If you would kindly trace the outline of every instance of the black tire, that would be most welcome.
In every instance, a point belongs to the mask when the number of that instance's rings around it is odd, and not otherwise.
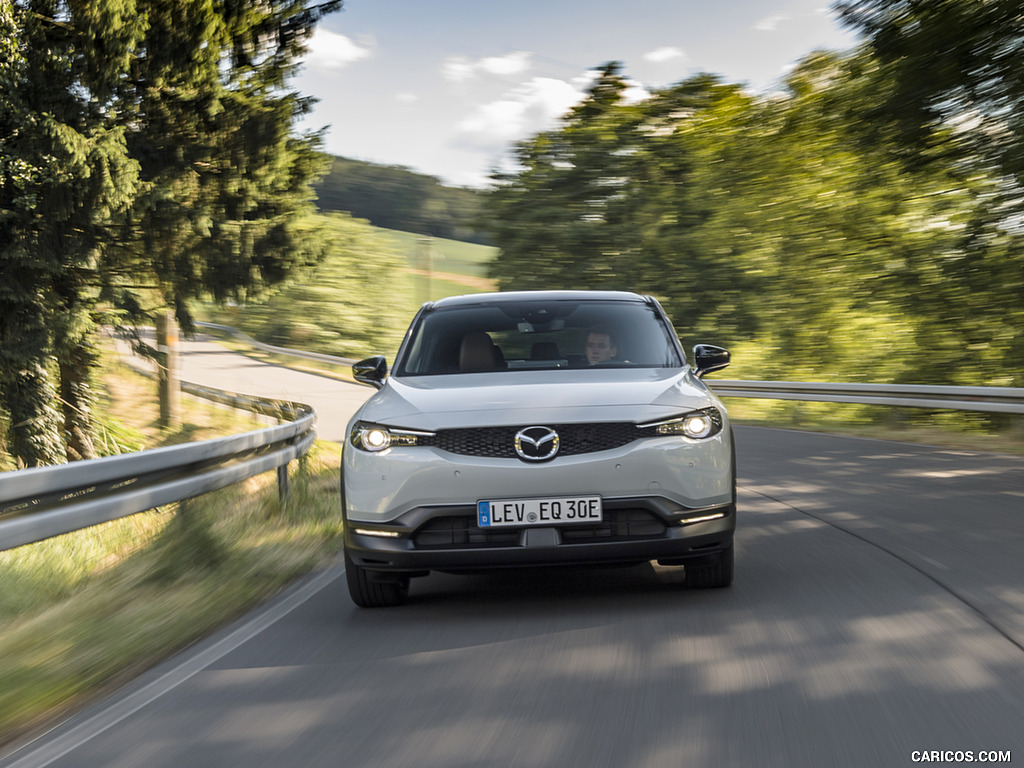
[[[685,565],[685,583],[688,588],[703,589],[728,587],[733,583],[734,569],[734,551],[732,546],[721,552],[716,562],[709,565]]]
[[[409,577],[400,575],[393,581],[378,581],[371,578],[371,574],[365,569],[355,564],[346,551],[344,555],[346,579],[351,598],[357,606],[365,608],[395,607],[404,604],[407,600],[409,592]]]

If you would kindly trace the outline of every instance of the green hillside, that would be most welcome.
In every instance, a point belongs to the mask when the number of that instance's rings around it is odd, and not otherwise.
[[[316,214],[308,224],[318,232],[326,254],[321,261],[302,270],[271,295],[239,307],[202,306],[197,313],[200,318],[237,327],[265,343],[355,358],[378,352],[394,353],[408,324],[421,302],[446,296],[494,290],[494,282],[486,278],[487,263],[498,251],[493,247],[378,228],[343,214]]]
[[[447,296],[496,290],[496,283],[487,276],[488,264],[497,255],[498,249],[489,246],[441,238],[428,238],[406,232],[387,230],[386,234],[391,237],[396,249],[405,255],[408,272],[415,286],[415,296],[419,303]]]
[[[480,243],[488,243],[488,236],[480,230],[478,223],[484,191],[475,189],[445,186],[435,177],[419,173],[401,166],[377,164],[334,156],[329,172],[315,185],[318,208],[324,212],[347,212],[356,218],[366,219],[375,226],[429,236]]]

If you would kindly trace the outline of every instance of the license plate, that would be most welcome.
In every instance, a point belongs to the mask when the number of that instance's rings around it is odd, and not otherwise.
[[[603,515],[601,497],[597,496],[579,497],[483,500],[477,502],[478,523],[479,527],[542,526],[571,523],[592,522],[601,522]]]

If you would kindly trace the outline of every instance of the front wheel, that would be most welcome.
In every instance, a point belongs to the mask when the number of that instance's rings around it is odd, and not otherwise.
[[[730,586],[733,582],[734,570],[734,550],[732,545],[721,552],[716,562],[708,565],[685,565],[685,583],[688,588],[704,589],[713,588],[722,588]]]
[[[351,598],[357,606],[365,608],[393,607],[405,604],[409,593],[409,577],[400,574],[389,580],[378,580],[372,572],[355,564],[346,550],[344,556],[346,580]]]

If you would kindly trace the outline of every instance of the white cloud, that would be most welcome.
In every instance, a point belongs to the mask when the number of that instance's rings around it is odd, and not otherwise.
[[[645,100],[651,96],[650,91],[640,82],[628,76],[622,76],[626,87],[622,95],[626,104],[633,104]],[[589,91],[597,80],[600,74],[598,70],[594,69],[588,71],[583,74],[572,79],[571,81],[576,90],[580,92],[581,100],[587,91]]]
[[[408,104],[418,102],[419,98],[418,94],[407,92],[396,93],[395,98],[399,103]]]
[[[644,54],[642,58],[647,61],[655,63],[661,63],[673,59],[686,57],[685,52],[680,48],[673,46],[663,46],[648,52]]]
[[[651,97],[650,91],[642,83],[625,77],[626,88],[623,94],[623,98],[626,103],[631,104],[637,103],[645,100]]]
[[[319,26],[308,44],[309,49],[305,59],[305,64],[312,69],[325,70],[335,70],[340,69],[356,61],[369,57],[372,52],[373,41],[368,41],[361,45],[344,35],[331,32]]]
[[[510,143],[555,127],[557,120],[583,99],[597,76],[597,71],[589,71],[584,75],[574,78],[569,82],[553,78],[535,77],[505,93],[501,98],[480,105],[457,125],[457,142],[462,147],[498,152],[504,150]],[[622,95],[626,103],[634,103],[650,97],[650,93],[641,83],[625,77],[627,87]]]
[[[776,31],[780,23],[783,22],[788,21],[790,17],[783,15],[774,15],[772,16],[765,17],[754,24],[754,29],[758,31]]]
[[[522,51],[518,51],[502,57],[490,57],[482,59],[478,64],[479,68],[488,73],[499,75],[509,75],[518,74],[527,71],[531,66],[530,61],[531,53]]]
[[[480,74],[489,74],[501,76],[509,76],[523,73],[530,69],[531,65],[530,58],[532,54],[524,51],[517,51],[503,56],[487,57],[474,61],[464,56],[448,56],[442,64],[442,73],[446,80],[456,83],[463,83],[475,78]]]
[[[481,105],[468,117],[459,123],[460,143],[490,150],[503,149],[508,143],[551,128],[556,120],[583,97],[583,92],[565,81],[550,78],[534,77],[529,81],[511,90],[501,98]]]
[[[458,83],[464,82],[474,77],[474,66],[470,60],[465,57],[459,56],[450,56],[443,61],[442,66],[442,73],[445,79],[451,82]]]

